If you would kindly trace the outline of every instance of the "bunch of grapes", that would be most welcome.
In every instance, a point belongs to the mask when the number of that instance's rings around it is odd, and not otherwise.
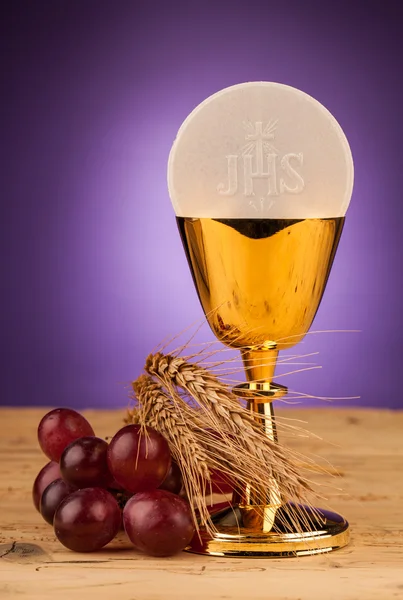
[[[177,464],[172,460],[167,442],[161,434],[153,429],[141,430],[139,425],[128,425],[119,430],[108,444],[104,439],[96,437],[90,424],[82,415],[71,409],[61,408],[50,411],[42,419],[38,428],[38,440],[42,450],[50,460],[37,475],[33,488],[33,499],[35,506],[46,521],[54,527],[55,535],[64,546],[74,551],[85,552],[99,550],[115,538],[119,530],[123,527],[129,539],[138,550],[153,556],[170,556],[184,549],[190,543],[195,531],[189,504],[179,494],[182,487],[181,473]]]

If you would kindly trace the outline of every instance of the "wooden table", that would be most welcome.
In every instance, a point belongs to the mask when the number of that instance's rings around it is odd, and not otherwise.
[[[1,434],[0,441],[0,599],[5,600],[17,598],[34,600],[83,598],[87,600],[175,600],[179,599],[284,600],[339,600],[343,599],[386,600],[403,597],[403,413],[389,411],[330,409],[290,410],[279,414],[307,421],[306,427],[321,438],[296,438],[292,444],[305,453],[315,453],[328,460],[341,472],[341,478],[332,481],[333,485],[344,488],[342,494],[335,489],[328,495],[330,506],[350,519],[353,540],[347,548],[325,555],[281,560],[213,558],[183,553],[175,558],[155,559],[137,554],[122,535],[105,550],[92,554],[76,554],[67,550],[56,541],[51,528],[41,518],[32,505],[31,490],[34,477],[46,460],[41,453],[36,441],[36,426],[47,409],[0,409]],[[121,425],[123,411],[85,411],[99,436],[112,435]]]

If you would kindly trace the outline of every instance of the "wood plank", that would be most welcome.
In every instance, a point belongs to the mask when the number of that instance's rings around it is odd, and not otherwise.
[[[47,409],[1,409],[0,414],[1,431],[0,442],[0,599],[5,600],[17,598],[70,600],[77,593],[83,593],[86,599],[109,600],[115,596],[122,600],[220,599],[293,600],[341,600],[372,599],[383,600],[403,598],[403,412],[356,409],[307,409],[279,411],[279,422],[304,426],[317,437],[293,437],[287,441],[302,453],[321,457],[330,462],[342,477],[335,479],[321,476],[321,481],[333,487],[324,488],[328,501],[324,504],[341,513],[349,519],[352,529],[352,541],[348,547],[328,555],[280,560],[223,558],[202,557],[184,553],[170,559],[154,559],[137,554],[122,535],[103,551],[91,554],[75,554],[62,547],[33,507],[31,497],[33,479],[45,460],[36,442],[36,426]],[[99,436],[112,435],[121,425],[123,411],[84,411]]]

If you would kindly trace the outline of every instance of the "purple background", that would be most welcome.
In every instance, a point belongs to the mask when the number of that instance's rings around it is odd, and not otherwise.
[[[403,277],[401,231],[403,175],[401,61],[403,46],[399,17],[399,1],[313,2],[309,1],[175,2],[19,0],[6,4],[3,21],[6,64],[2,114],[4,118],[2,164],[4,175],[1,212],[2,308],[1,405],[121,406],[127,403],[126,383],[139,374],[146,354],[166,335],[172,335],[203,317],[182,250],[166,186],[166,162],[173,138],[184,117],[204,98],[226,86],[249,80],[273,80],[296,86],[317,98],[336,116],[350,141],[356,165],[356,182],[348,218],[326,293],[312,329],[361,329],[361,333],[311,335],[300,348],[301,352],[319,351],[323,369],[288,377],[289,386],[314,395],[361,395],[351,403],[375,406],[403,407],[401,391],[402,336],[400,291]],[[213,338],[205,328],[204,339]]]

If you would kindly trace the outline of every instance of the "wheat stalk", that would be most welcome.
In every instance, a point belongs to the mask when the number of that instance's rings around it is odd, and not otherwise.
[[[285,496],[300,499],[302,490],[311,490],[306,478],[301,476],[299,467],[290,460],[290,451],[263,434],[261,425],[257,420],[256,415],[242,407],[234,393],[225,385],[220,382],[216,376],[201,366],[186,361],[182,358],[160,353],[147,356],[145,370],[151,375],[158,378],[165,387],[175,394],[174,385],[186,391],[195,403],[203,412],[208,425],[222,434],[230,444],[235,434],[235,440],[247,452],[251,454],[260,461],[256,463],[255,472],[262,463],[262,468],[271,478],[275,475],[283,481],[283,492]]]
[[[262,430],[261,417],[242,407],[234,393],[213,374],[199,365],[185,360],[180,357],[158,352],[147,357],[145,368],[147,375],[143,374],[132,384],[135,395],[136,407],[128,413],[127,422],[138,422],[143,427],[147,425],[157,430],[167,439],[173,456],[181,468],[185,491],[192,507],[194,522],[203,526],[212,534],[215,530],[206,501],[206,491],[211,490],[210,469],[216,469],[229,478],[241,489],[252,484],[258,504],[267,505],[267,491],[275,481],[283,501],[291,499],[310,505],[308,497],[312,491],[307,479],[301,473],[301,465],[294,461],[292,451],[267,437]],[[298,530],[302,523],[309,525],[309,517],[298,511],[292,505],[284,504],[282,513],[277,518],[287,527],[291,525]]]
[[[164,392],[160,384],[147,375],[142,375],[132,384],[138,403],[138,409],[130,411],[127,420],[131,422],[136,422],[143,426],[147,425],[158,431],[167,439],[172,456],[181,468],[184,486],[187,496],[192,499],[191,508],[193,512],[193,518],[196,528],[199,522],[209,529],[210,525],[209,513],[204,501],[206,486],[210,481],[210,474],[206,455],[185,420],[184,415],[175,410],[168,397]],[[196,508],[199,514],[195,513]]]

